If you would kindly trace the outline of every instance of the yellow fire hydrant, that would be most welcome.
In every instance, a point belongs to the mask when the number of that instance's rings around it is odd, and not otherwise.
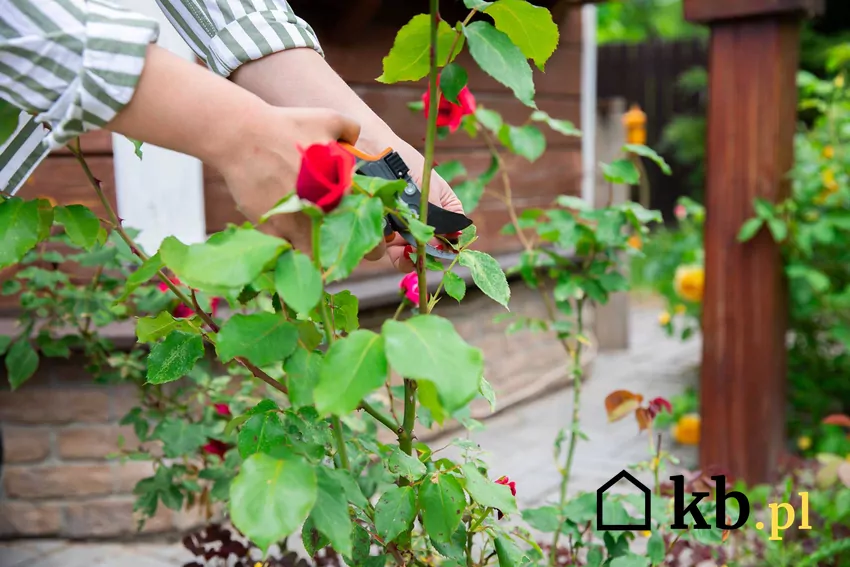
[[[630,109],[623,117],[623,123],[626,130],[626,140],[628,144],[646,145],[647,136],[646,132],[647,116],[636,103],[631,105]]]

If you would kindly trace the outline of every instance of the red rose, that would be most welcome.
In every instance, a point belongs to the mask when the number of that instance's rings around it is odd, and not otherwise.
[[[457,99],[459,104],[452,103],[439,93],[438,97],[437,124],[438,127],[448,127],[451,132],[455,132],[459,127],[464,116],[469,115],[474,113],[476,109],[476,102],[474,97],[468,87],[464,87],[458,95]],[[430,104],[430,92],[426,90],[422,97],[426,118],[429,114]]]
[[[190,307],[180,302],[171,313],[174,318],[188,318],[195,315],[195,311]],[[210,300],[210,307],[211,315],[215,318],[221,298],[215,297]],[[158,283],[158,289],[164,293],[169,292],[169,287],[163,282]],[[178,278],[174,277],[169,280],[176,286],[180,286],[181,282]]]
[[[218,456],[221,460],[224,460],[225,455],[232,445],[223,442],[218,440],[209,439],[207,444],[202,447],[202,451],[207,454],[214,455]]]
[[[217,414],[222,417],[227,418],[231,418],[232,414],[227,404],[219,403],[221,404],[214,404],[213,406]]]
[[[516,485],[515,481],[511,481],[507,476],[502,476],[494,482],[497,484],[504,485],[509,487],[513,496],[516,497]],[[498,514],[498,519],[502,519],[504,515],[500,510],[497,510]]]
[[[344,149],[336,141],[326,144],[315,144],[310,146],[305,150],[300,149],[302,156],[302,161],[296,184],[296,191],[299,198],[309,201],[315,204],[325,212],[329,212],[338,206],[345,193],[350,187],[352,183],[353,172],[356,161],[353,155]]]

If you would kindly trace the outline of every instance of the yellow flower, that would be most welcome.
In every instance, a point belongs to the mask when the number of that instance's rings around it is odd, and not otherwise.
[[[642,240],[639,235],[632,235],[628,240],[628,245],[633,248],[637,250],[642,250]]]
[[[677,267],[674,282],[674,287],[678,296],[687,301],[696,302],[701,302],[703,297],[705,276],[703,267],[695,265]]]
[[[837,76],[834,82],[835,86],[838,88],[843,88],[845,84],[844,74]]]
[[[651,536],[651,531],[647,530],[646,531],[642,531],[641,534],[643,537],[647,537],[647,538]]]
[[[797,446],[801,451],[805,451],[809,449],[812,445],[812,441],[810,437],[806,436],[801,436],[798,440]]]
[[[823,150],[822,154],[825,159],[833,159],[834,157],[834,148],[831,146],[826,146]]]
[[[701,419],[698,414],[688,414],[681,417],[677,423],[671,429],[672,435],[676,442],[683,445],[697,445],[700,440]]]
[[[838,188],[838,184],[835,178],[835,173],[832,168],[828,168],[823,171],[821,176],[824,187],[831,193],[835,192]]]
[[[669,312],[665,311],[664,311],[660,313],[658,317],[658,321],[661,326],[665,326],[669,324],[671,320],[671,316]]]
[[[685,305],[683,304],[680,304],[676,305],[674,310],[677,315],[681,315],[685,313],[686,313],[687,309]]]

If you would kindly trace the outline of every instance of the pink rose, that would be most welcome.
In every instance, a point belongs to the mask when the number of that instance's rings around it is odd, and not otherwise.
[[[215,404],[213,406],[217,414],[222,417],[227,418],[231,418],[232,414],[229,408],[228,404],[221,403]]]
[[[682,220],[687,217],[687,211],[683,204],[678,204],[674,209],[674,214],[677,219]]]
[[[415,305],[419,303],[419,289],[418,274],[415,272],[411,272],[404,276],[401,281],[399,286],[401,291],[409,301]]]

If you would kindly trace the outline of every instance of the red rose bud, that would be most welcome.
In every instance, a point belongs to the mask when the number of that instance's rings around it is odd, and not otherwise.
[[[458,95],[457,99],[460,104],[456,104],[449,101],[438,92],[437,127],[447,127],[452,134],[458,129],[464,116],[469,115],[474,113],[476,109],[476,102],[474,97],[468,87],[464,87]],[[429,114],[430,108],[430,92],[426,90],[422,97],[426,118]]]
[[[229,408],[228,404],[219,403],[221,404],[214,404],[213,406],[217,414],[220,416],[228,419],[232,417],[232,414]]]
[[[649,402],[649,406],[648,408],[652,417],[654,417],[663,410],[667,412],[672,414],[673,409],[669,401],[661,397],[657,397]]]
[[[221,460],[224,460],[226,452],[233,446],[218,440],[209,439],[207,444],[202,447],[202,451],[207,454],[218,456]]]
[[[503,476],[493,482],[497,484],[504,485],[509,487],[513,496],[516,497],[516,484],[513,480],[512,482],[507,476]],[[501,510],[497,510],[497,516],[500,521],[504,516]]]
[[[299,198],[312,202],[325,212],[330,212],[338,206],[346,192],[352,184],[353,170],[356,162],[354,156],[343,148],[336,142],[331,142],[327,144],[315,144],[310,146],[305,150],[300,150],[302,154],[301,166],[296,183],[296,191]]]

